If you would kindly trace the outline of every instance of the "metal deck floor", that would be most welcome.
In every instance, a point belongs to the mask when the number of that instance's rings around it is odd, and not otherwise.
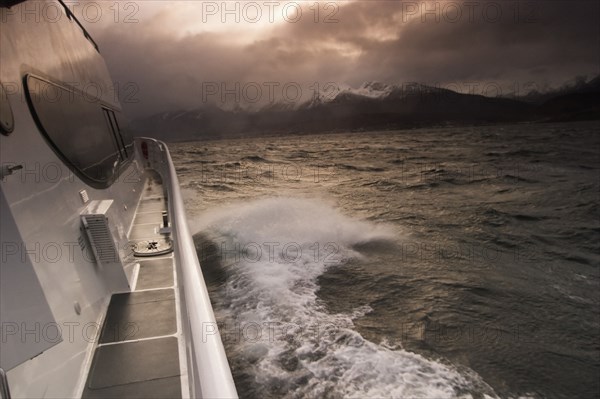
[[[182,398],[181,374],[182,370],[179,354],[179,343],[178,326],[179,310],[176,301],[176,283],[173,254],[163,256],[138,258],[140,266],[135,291],[127,293],[114,294],[111,298],[82,396],[84,398]],[[158,229],[162,221],[162,211],[167,209],[161,185],[150,179],[146,186],[136,213],[129,237],[131,241],[161,238]]]

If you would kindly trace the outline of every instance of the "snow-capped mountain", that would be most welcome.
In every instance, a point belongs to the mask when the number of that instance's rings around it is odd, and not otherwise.
[[[374,129],[394,129],[449,124],[456,125],[558,120],[600,119],[600,90],[597,83],[598,78],[590,82],[595,84],[586,86],[586,91],[552,96],[538,104],[514,99],[457,93],[451,90],[414,83],[397,85],[375,82],[367,82],[357,88],[324,85],[319,92],[303,102],[275,102],[259,107],[246,107],[241,104],[224,107],[207,104],[197,109],[162,113],[134,121],[133,125],[138,134],[151,135],[170,141],[207,137],[240,136],[295,132],[304,133]]]

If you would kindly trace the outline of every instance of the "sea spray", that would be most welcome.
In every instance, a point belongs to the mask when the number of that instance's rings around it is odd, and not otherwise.
[[[251,386],[251,390],[241,395],[268,397],[408,397],[439,398],[467,395],[471,392],[487,393],[494,392],[472,372],[460,372],[451,365],[400,349],[392,350],[386,345],[378,345],[363,338],[354,328],[353,320],[370,312],[371,308],[366,303],[349,314],[330,314],[317,297],[318,277],[332,267],[342,267],[353,258],[368,256],[356,249],[374,242],[395,242],[398,238],[393,230],[388,227],[353,219],[342,214],[329,203],[315,200],[279,197],[262,199],[212,210],[199,218],[196,225],[203,238],[197,242],[200,257],[206,260],[203,267],[214,274],[217,267],[225,275],[217,291],[215,310],[221,323],[221,333],[228,352],[233,354],[232,367],[237,381],[243,380],[245,386]]]

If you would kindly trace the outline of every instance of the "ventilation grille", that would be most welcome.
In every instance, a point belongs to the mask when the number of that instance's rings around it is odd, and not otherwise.
[[[120,263],[119,252],[115,242],[116,238],[110,228],[107,215],[109,209],[113,202],[112,200],[103,200],[101,201],[91,201],[84,214],[81,215],[81,219],[84,230],[97,262],[101,264]]]
[[[102,264],[115,263],[119,262],[118,253],[115,247],[114,241],[108,225],[108,220],[105,216],[97,215],[82,215],[83,225],[97,261]]]

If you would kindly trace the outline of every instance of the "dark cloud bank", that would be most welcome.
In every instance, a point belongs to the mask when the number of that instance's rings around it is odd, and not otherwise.
[[[120,83],[133,82],[140,90],[122,101],[131,116],[139,118],[166,111],[203,109],[213,104],[227,109],[237,106],[264,107],[271,100],[292,97],[295,103],[309,100],[317,92],[335,86],[335,93],[348,87],[359,88],[364,82],[375,81],[403,86],[412,81],[429,86],[447,88],[464,93],[483,94],[496,97],[554,90],[578,76],[589,80],[600,74],[600,7],[598,1],[484,1],[448,2],[359,1],[340,6],[333,18],[338,22],[325,23],[321,14],[317,23],[303,2],[304,15],[299,21],[274,24],[257,40],[240,42],[239,37],[223,31],[181,35],[176,26],[165,26],[177,8],[176,2],[151,18],[132,24],[112,24],[108,26],[93,26],[92,30],[115,78]],[[301,96],[296,96],[296,85],[301,87]]]

